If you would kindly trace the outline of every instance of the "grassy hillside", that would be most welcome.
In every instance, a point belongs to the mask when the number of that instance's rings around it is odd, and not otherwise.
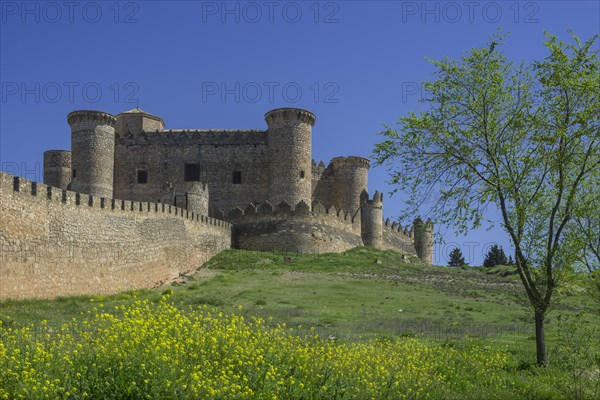
[[[228,250],[216,256],[191,276],[183,276],[178,281],[153,290],[136,291],[136,298],[156,300],[166,291],[172,292],[171,301],[188,305],[211,305],[230,313],[241,305],[244,314],[271,317],[277,322],[286,323],[290,326],[315,327],[324,334],[341,339],[355,339],[362,337],[421,334],[438,338],[471,336],[476,337],[497,337],[510,341],[531,337],[532,315],[518,277],[510,267],[480,268],[466,267],[460,268],[438,267],[406,263],[406,256],[390,251],[382,251],[366,248],[356,248],[341,254],[309,255]],[[0,312],[5,324],[23,324],[45,320],[58,325],[92,308],[99,302],[111,307],[131,303],[131,292],[110,296],[60,298],[53,300],[6,301],[0,304]],[[585,312],[597,317],[598,308],[582,287],[571,285],[570,289],[556,295],[556,305],[548,317],[548,331],[552,332],[553,321],[559,314]]]
[[[518,277],[510,267],[482,268],[451,268],[420,265],[399,253],[363,248],[356,248],[341,254],[306,255],[227,250],[212,259],[194,274],[158,288],[107,296],[64,298],[52,300],[6,301],[0,304],[1,328],[15,331],[30,324],[36,329],[58,331],[62,324],[102,311],[122,318],[134,302],[145,301],[156,304],[164,300],[182,310],[193,310],[208,306],[226,314],[234,314],[246,319],[263,318],[267,328],[283,324],[292,328],[294,336],[311,337],[316,334],[329,342],[345,345],[368,343],[378,340],[414,337],[472,351],[472,347],[509,353],[509,374],[527,371],[537,380],[536,398],[563,398],[564,390],[547,385],[543,379],[535,378],[533,325],[531,312]],[[598,333],[592,329],[600,324],[597,305],[585,291],[584,285],[575,280],[557,293],[555,306],[548,316],[547,334],[551,360],[559,357],[559,346],[573,345],[577,351],[585,349],[594,338],[575,336],[573,325],[580,331]],[[597,385],[600,359],[595,359],[579,373],[585,373],[583,380],[565,380],[572,386],[582,383]],[[565,316],[581,315],[569,329],[560,322]],[[553,373],[565,374],[573,374],[563,369]],[[593,389],[589,387],[584,395],[589,396]],[[512,393],[505,388],[498,393]]]

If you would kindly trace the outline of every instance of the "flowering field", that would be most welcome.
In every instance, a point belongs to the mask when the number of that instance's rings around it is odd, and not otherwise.
[[[536,367],[530,312],[519,298],[522,293],[513,276],[501,277],[491,269],[454,269],[406,265],[393,253],[359,248],[342,254],[298,255],[234,251],[223,251],[195,274],[154,290],[132,291],[106,296],[0,301],[0,399],[239,399],[600,399],[600,352],[598,303],[578,284],[571,284],[556,294],[560,301],[548,317],[549,368]]]
[[[139,299],[127,307],[123,306],[109,313],[100,307],[81,320],[74,320],[57,330],[23,328],[15,330],[3,327],[0,345],[0,399],[111,398],[127,399],[158,398],[320,398],[365,398],[388,399],[454,397],[470,393],[501,393],[500,387],[506,383],[501,375],[507,364],[507,354],[473,348],[468,352],[413,338],[342,344],[312,336],[300,337],[284,326],[268,327],[260,318],[249,321],[238,315],[226,315],[206,307],[182,310],[170,303],[166,296],[157,303]]]

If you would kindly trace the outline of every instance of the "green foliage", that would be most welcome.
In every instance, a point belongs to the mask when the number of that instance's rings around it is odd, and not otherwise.
[[[427,207],[438,223],[454,227],[462,234],[488,221],[485,211],[491,205],[501,213],[501,224],[515,248],[515,262],[538,325],[536,338],[539,364],[547,363],[543,334],[544,316],[551,304],[555,288],[561,283],[562,275],[581,262],[581,251],[589,240],[576,221],[598,215],[600,171],[600,102],[598,96],[600,84],[600,60],[594,48],[600,35],[583,42],[572,33],[572,44],[559,41],[556,36],[546,33],[547,57],[530,65],[511,63],[501,51],[505,36],[498,33],[490,39],[495,44],[472,49],[459,60],[445,59],[432,62],[436,69],[436,80],[425,83],[430,94],[425,101],[429,109],[419,113],[412,112],[400,118],[398,131],[389,126],[381,134],[386,138],[375,147],[375,163],[388,166],[392,185],[410,195],[403,216],[414,215],[420,207]]]
[[[514,265],[497,265],[499,266],[489,267],[485,268],[484,272],[487,274],[497,275],[503,277],[510,277],[513,279],[519,279],[518,274]]]
[[[572,399],[582,389],[587,398],[593,398],[595,385],[593,366],[583,365],[580,376],[573,376],[570,364],[557,361],[557,351],[549,368],[541,369],[531,364],[527,338],[532,330],[523,327],[528,309],[514,275],[503,277],[510,267],[474,268],[449,268],[404,264],[402,254],[359,247],[343,254],[305,255],[228,250],[209,260],[210,269],[203,268],[181,286],[156,289],[105,296],[0,302],[0,387],[10,399],[28,389],[28,398],[84,398],[83,391],[91,398],[239,398],[246,389],[248,398],[390,398],[433,398],[472,399],[474,393],[484,393],[486,398]],[[596,308],[573,277],[569,290],[558,295],[561,301],[549,315],[550,349],[556,349],[564,339],[558,328],[556,315]],[[572,344],[591,355],[599,353],[594,331],[566,329]],[[576,315],[577,323],[588,328],[600,326],[598,314]],[[285,263],[283,258],[292,256],[295,263]]]
[[[136,301],[131,306],[120,309],[121,315],[115,316],[100,307],[85,317],[62,325],[58,331],[50,331],[45,324],[18,329],[4,328],[0,323],[0,398],[74,398],[134,399],[153,398],[190,399],[207,398],[322,398],[333,399],[376,398],[380,399],[467,397],[474,388],[490,393],[506,391],[503,372],[508,362],[507,353],[468,346],[458,349],[415,338],[373,341],[362,343],[339,343],[313,334],[301,339],[283,325],[268,327],[263,319],[247,321],[239,315],[226,315],[207,308],[181,310],[164,299],[156,304],[146,301]]]
[[[575,250],[580,256],[579,263],[583,266],[582,270],[588,273],[590,288],[590,293],[593,297],[597,298],[600,304],[600,211],[595,214],[582,216],[577,216],[575,220],[577,224],[577,228],[583,233],[584,239],[581,243],[581,247]],[[589,191],[587,201],[593,201],[597,209],[600,210],[600,189],[597,188],[593,191]]]
[[[432,267],[423,265],[416,256],[399,253],[391,250],[379,250],[368,247],[357,247],[341,253],[307,254],[272,252],[265,252],[238,250],[225,250],[204,265],[210,269],[240,270],[240,265],[257,269],[274,270],[287,270],[311,272],[361,272],[380,271],[387,266],[415,269],[427,269]],[[285,262],[285,258],[293,260],[293,263]],[[382,264],[375,264],[376,259],[380,260]]]
[[[501,246],[494,244],[487,253],[484,260],[483,265],[485,267],[492,267],[498,265],[510,265],[508,260]]]
[[[560,314],[558,318],[558,341],[553,350],[554,355],[554,364],[561,370],[568,371],[573,378],[565,382],[560,382],[560,389],[574,399],[596,398],[600,396],[600,326],[590,324],[583,313],[575,315]],[[594,397],[589,395],[594,392]]]
[[[450,252],[449,256],[450,258],[448,262],[448,266],[457,267],[463,266],[467,265],[461,251],[458,247],[456,247]]]

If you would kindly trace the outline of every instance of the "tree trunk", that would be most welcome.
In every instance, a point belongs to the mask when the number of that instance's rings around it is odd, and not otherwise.
[[[541,311],[536,311],[535,314],[536,345],[537,358],[537,362],[539,366],[545,367],[547,364],[547,358],[545,342],[544,324],[545,320],[545,312]]]

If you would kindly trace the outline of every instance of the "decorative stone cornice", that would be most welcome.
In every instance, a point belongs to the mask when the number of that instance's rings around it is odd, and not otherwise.
[[[314,126],[316,119],[315,115],[311,112],[307,110],[298,108],[279,108],[270,111],[265,114],[265,119],[268,126],[284,124],[291,122],[299,122],[309,124],[312,126]]]
[[[43,153],[44,155],[49,154],[47,155],[54,154],[64,154],[69,153],[70,155],[71,151],[70,150],[56,149],[50,149],[52,150],[47,150]]]
[[[113,126],[116,124],[116,117],[111,114],[102,111],[92,110],[77,110],[68,114],[67,119],[68,124],[72,125],[76,123],[87,122],[98,122],[99,124],[103,124]]]
[[[370,160],[366,158],[355,156],[350,156],[348,157],[337,157],[332,159],[331,162],[334,167],[345,165],[355,166],[357,167],[369,169],[370,167]]]

